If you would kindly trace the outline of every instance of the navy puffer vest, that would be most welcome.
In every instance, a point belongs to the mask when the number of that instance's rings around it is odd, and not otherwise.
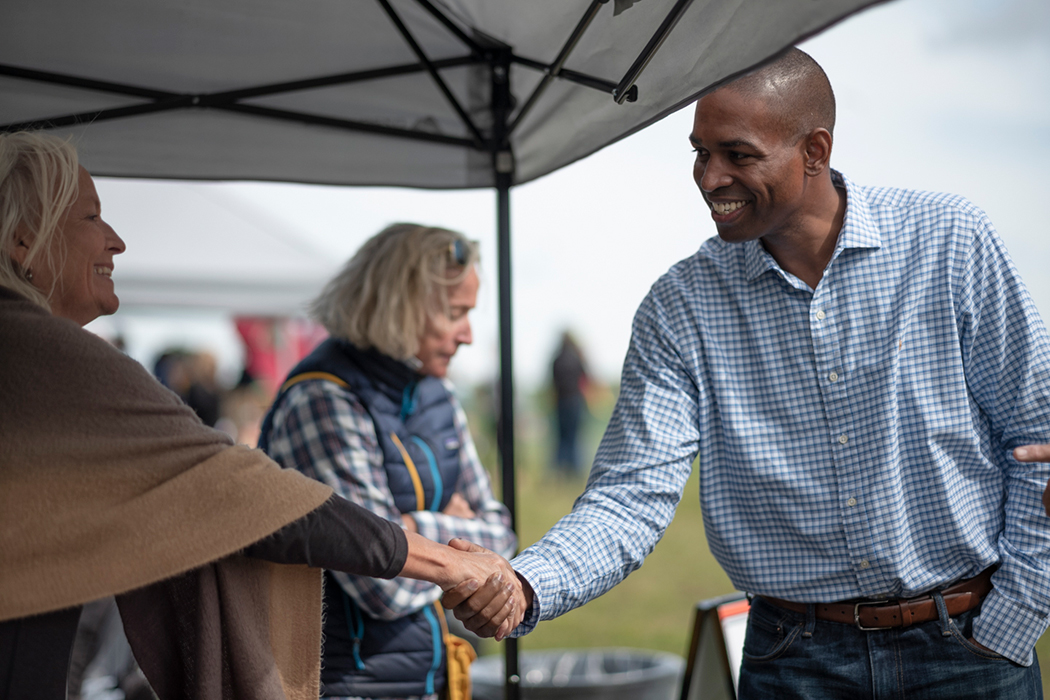
[[[454,409],[444,384],[436,378],[419,376],[404,364],[372,350],[363,351],[345,341],[328,339],[293,369],[264,420],[258,446],[266,451],[271,434],[273,416],[288,388],[302,380],[321,379],[343,384],[356,396],[372,418],[383,455],[389,486],[398,509],[403,513],[419,510],[441,511],[447,504],[460,474],[460,443],[454,420]],[[437,610],[432,606],[391,622],[369,617],[342,589],[332,575],[326,571],[325,602],[326,607],[324,660],[322,673],[323,695],[374,697],[409,696],[440,693],[446,680],[444,645]]]

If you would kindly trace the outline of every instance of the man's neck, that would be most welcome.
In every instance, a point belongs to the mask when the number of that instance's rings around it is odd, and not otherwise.
[[[764,247],[783,269],[799,278],[814,291],[822,278],[824,272],[833,255],[844,220],[847,200],[845,189],[834,187],[829,173],[813,184],[820,188],[815,198],[817,203],[810,211],[803,213],[791,231],[773,236],[765,236],[761,241]]]

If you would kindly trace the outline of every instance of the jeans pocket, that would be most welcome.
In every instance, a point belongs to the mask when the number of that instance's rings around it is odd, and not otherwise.
[[[971,642],[967,636],[956,624],[954,620],[950,620],[950,628],[953,638],[968,652],[972,655],[982,660],[993,661],[1002,661],[1013,664],[1011,660],[991,650],[981,648]]]
[[[778,614],[775,608],[756,599],[751,608],[746,629],[743,651],[743,657],[752,662],[763,662],[772,660],[784,655],[799,636],[803,628],[803,623],[786,615]]]

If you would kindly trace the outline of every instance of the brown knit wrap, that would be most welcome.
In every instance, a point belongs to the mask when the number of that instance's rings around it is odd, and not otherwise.
[[[64,608],[164,581],[224,558],[321,506],[332,490],[293,471],[281,469],[260,451],[233,445],[228,437],[203,425],[187,407],[137,363],[72,322],[58,318],[0,286],[0,621]],[[306,600],[290,602],[293,616],[308,614],[312,619],[293,620],[315,640],[305,646],[320,649],[320,571],[254,562],[238,557],[231,560],[230,590],[220,595],[254,603],[241,606],[259,616],[240,625],[243,629],[267,630],[279,658],[283,632],[270,612],[288,610],[281,597],[304,595]],[[222,612],[186,609],[178,612],[208,625],[206,616]],[[222,573],[210,572],[211,581],[221,581]]]

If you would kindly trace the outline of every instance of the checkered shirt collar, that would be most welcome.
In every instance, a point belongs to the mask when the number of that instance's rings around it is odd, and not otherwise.
[[[833,184],[837,187],[844,188],[847,193],[847,207],[843,225],[832,260],[836,259],[842,250],[853,248],[864,249],[881,247],[882,238],[878,227],[865,200],[857,196],[857,187],[839,171],[831,170]],[[780,273],[780,269],[773,257],[767,252],[758,240],[744,242],[745,268],[748,281],[753,281],[765,272],[771,270]]]

